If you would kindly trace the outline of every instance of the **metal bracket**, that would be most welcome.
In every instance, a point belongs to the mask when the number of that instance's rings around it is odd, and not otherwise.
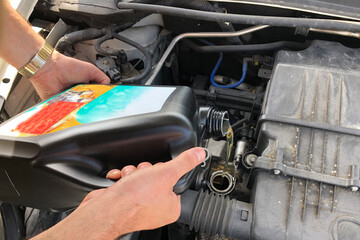
[[[358,190],[360,186],[359,171],[359,165],[351,165],[351,169],[350,178],[344,178],[306,170],[301,169],[292,167],[287,165],[283,163],[284,159],[284,153],[283,149],[279,149],[276,151],[276,155],[275,159],[264,157],[258,157],[254,163],[253,168],[255,168],[274,171],[274,173],[280,174],[280,172],[285,175],[321,182],[327,184],[339,186]]]

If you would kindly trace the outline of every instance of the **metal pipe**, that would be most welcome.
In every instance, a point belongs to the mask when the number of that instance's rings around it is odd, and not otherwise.
[[[154,4],[167,6],[178,7],[187,9],[191,9],[204,11],[211,12],[223,12],[223,9],[216,5],[214,5],[206,1],[200,0],[155,0],[157,1],[152,0],[154,1],[149,1],[146,3],[150,3]],[[232,24],[228,22],[221,21],[217,21],[217,23],[223,32],[234,32],[235,30]],[[237,44],[242,44],[241,40],[237,37],[231,37],[233,38],[228,38],[228,41],[232,44],[239,45]]]
[[[322,29],[314,28],[310,28],[309,31],[321,33],[337,35],[348,37],[352,37],[360,39],[360,32],[341,31],[331,30]]]
[[[154,82],[157,75],[160,71],[167,58],[170,54],[172,50],[175,46],[181,39],[188,38],[209,38],[236,37],[250,33],[269,27],[268,25],[262,25],[258,26],[255,26],[244,29],[239,31],[233,32],[212,32],[190,33],[184,33],[177,36],[171,41],[168,47],[159,61],[156,67],[153,71],[150,77],[145,84],[146,85],[152,85]]]

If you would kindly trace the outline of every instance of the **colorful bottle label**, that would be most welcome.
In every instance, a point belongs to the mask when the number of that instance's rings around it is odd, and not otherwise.
[[[0,126],[0,135],[25,137],[28,136],[36,136],[55,132],[79,125],[113,119],[155,112],[160,110],[168,98],[175,89],[175,87],[155,87],[133,86],[111,85],[82,84],[74,87],[22,113],[11,119]]]

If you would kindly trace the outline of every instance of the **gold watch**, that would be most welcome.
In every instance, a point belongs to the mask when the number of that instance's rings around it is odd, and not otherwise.
[[[30,78],[45,64],[47,60],[51,55],[54,49],[53,48],[50,44],[45,41],[43,45],[36,55],[26,64],[22,67],[18,69],[19,73],[23,76],[29,79]]]

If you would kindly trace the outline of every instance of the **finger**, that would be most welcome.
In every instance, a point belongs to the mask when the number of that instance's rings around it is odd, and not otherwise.
[[[91,81],[94,82],[104,84],[109,84],[110,80],[105,73],[104,73],[99,69],[95,66],[93,64],[76,59],[72,58],[68,58],[71,59],[66,62],[70,64],[71,74],[74,79],[79,83],[87,83]]]
[[[144,162],[140,163],[137,167],[137,169],[145,168],[148,167],[152,166],[152,164],[148,162]]]
[[[168,172],[172,175],[172,179],[174,183],[178,181],[181,177],[191,170],[199,164],[204,160],[206,155],[204,150],[203,149],[198,147],[199,148],[193,148],[184,152],[174,159],[166,163],[165,162],[166,166]]]
[[[159,162],[155,164],[154,165],[154,166],[158,166],[164,164],[163,162]]]
[[[129,166],[125,166],[121,171],[121,177],[125,177],[125,176],[130,174],[132,172],[136,170],[136,167],[132,165],[127,165]]]
[[[89,63],[88,64],[89,66],[88,71],[89,75],[89,79],[90,81],[102,84],[109,84],[110,82],[110,80],[105,73],[104,73],[99,69],[93,65]]]
[[[121,178],[121,171],[118,169],[113,169],[109,171],[106,176],[107,179],[111,179],[116,180]]]

